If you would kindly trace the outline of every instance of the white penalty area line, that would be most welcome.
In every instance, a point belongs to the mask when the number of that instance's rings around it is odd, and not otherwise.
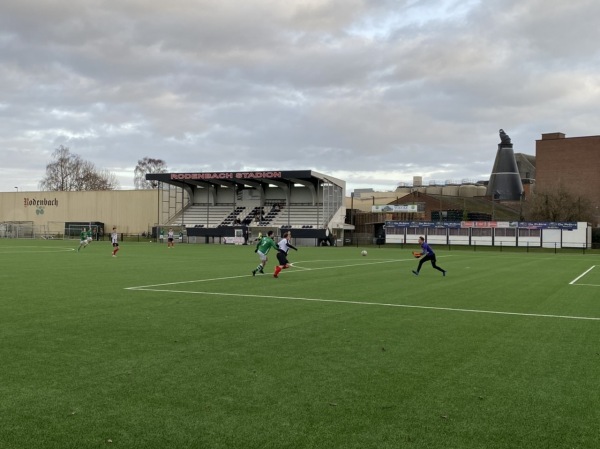
[[[247,275],[241,275],[224,277],[193,280],[185,281],[181,281],[166,283],[154,284],[142,286],[126,287],[125,290],[143,290],[148,289],[151,287],[158,287],[172,285],[207,282],[225,280],[250,277],[253,276],[249,274]],[[312,268],[300,266],[295,264],[302,263],[307,263],[310,261],[291,263],[290,265],[295,268],[302,271],[308,271],[325,270],[368,265],[388,263],[403,262],[408,261],[413,259],[395,259],[391,260],[388,260],[350,264],[327,267],[322,267]],[[286,271],[286,275],[294,272],[292,271]],[[257,277],[264,276],[258,273]],[[315,261],[319,263],[323,261]],[[314,260],[309,262],[315,262]]]
[[[596,321],[600,321],[600,317],[589,317],[543,314],[508,312],[485,310],[454,308],[400,304],[382,303],[376,303],[357,301],[296,297],[280,296],[258,295],[231,293],[187,291],[135,287],[131,287],[130,290],[176,293],[217,296],[236,297],[259,299],[273,299],[305,301],[370,306],[403,308],[442,311],[487,314],[528,317],[537,318],[546,318],[580,320]]]
[[[372,261],[367,262],[355,263],[334,266],[328,267],[318,267],[314,268],[306,267],[298,265],[299,264],[311,263],[316,262],[323,262],[319,260],[315,261],[302,261],[291,263],[290,264],[292,267],[303,270],[310,271],[325,270],[343,268],[358,266],[374,265],[391,263],[404,262],[409,261],[414,259],[386,259],[382,260]]]
[[[569,283],[571,285],[575,285],[578,280],[582,278],[587,274],[593,269],[596,267],[594,266],[593,266]],[[595,285],[593,284],[577,284],[580,285]]]
[[[256,299],[276,299],[332,303],[387,307],[418,309],[426,310],[443,311],[487,314],[541,318],[568,319],[577,320],[600,321],[600,317],[589,317],[543,314],[495,311],[491,310],[467,309],[401,304],[377,303],[358,301],[281,296],[259,295],[201,291],[191,291],[162,288],[156,288],[184,284],[188,284],[250,277],[252,275],[237,275],[224,277],[185,281],[181,281],[143,286],[127,287],[126,290],[130,290],[160,292],[229,297],[238,297]],[[293,267],[302,271],[323,270],[342,268],[356,266],[370,265],[388,263],[412,261],[414,259],[398,259],[357,263],[328,267],[321,267],[313,268],[303,267],[291,264]],[[592,267],[573,282],[582,277],[594,267]],[[301,261],[295,263],[307,263]],[[288,273],[293,273],[293,271],[288,271]]]

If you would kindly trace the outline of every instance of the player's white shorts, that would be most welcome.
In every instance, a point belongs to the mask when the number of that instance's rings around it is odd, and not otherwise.
[[[267,255],[266,255],[259,250],[258,249],[257,253],[261,261],[266,261],[267,259]]]

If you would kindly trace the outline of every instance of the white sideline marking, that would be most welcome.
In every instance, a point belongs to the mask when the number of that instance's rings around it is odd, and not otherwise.
[[[345,304],[387,307],[409,308],[442,311],[449,311],[471,313],[492,314],[531,317],[582,320],[600,321],[600,317],[588,317],[525,313],[493,311],[489,310],[466,309],[442,307],[410,305],[404,304],[376,303],[358,301],[340,300],[313,298],[277,296],[230,293],[187,291],[131,287],[127,289],[134,290],[175,293],[196,294],[219,296],[232,296],[250,298],[258,298],[294,300],[302,301],[323,302]]]
[[[592,270],[596,266],[593,266],[569,283],[571,285],[575,284],[577,281],[583,277]],[[586,284],[584,285],[588,285],[590,284]]]

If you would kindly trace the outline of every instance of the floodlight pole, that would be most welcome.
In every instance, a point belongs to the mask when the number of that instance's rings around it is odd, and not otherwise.
[[[523,207],[523,200],[525,193],[523,190],[520,195],[519,208],[519,221],[522,221],[523,219],[522,213]]]
[[[351,225],[354,225],[354,212],[353,208],[354,192],[351,192],[351,212],[350,221]]]
[[[492,221],[495,221],[495,203],[498,198],[499,200],[500,195],[498,191],[494,191],[492,198]]]
[[[181,199],[182,203],[181,216],[181,226],[184,227],[184,226],[185,220],[184,222],[185,207],[184,200],[185,202],[184,195],[184,185],[186,184],[183,184],[181,188],[182,190],[182,194]]]

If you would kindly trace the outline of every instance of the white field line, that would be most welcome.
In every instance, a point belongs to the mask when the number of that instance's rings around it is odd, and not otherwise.
[[[574,285],[577,281],[583,277],[592,270],[596,266],[592,266],[586,271],[572,281],[571,280],[570,285]]]
[[[75,248],[61,248],[39,247],[26,246],[12,249],[4,248],[0,248],[0,255],[5,254],[25,254],[44,253],[67,252],[71,252],[75,251]],[[40,250],[28,250],[22,251],[22,248],[44,248]]]
[[[294,263],[290,263],[290,266],[295,268],[301,270],[309,271],[313,269],[305,267],[295,265]]]
[[[600,317],[588,317],[542,314],[507,312],[486,310],[468,309],[441,307],[383,303],[377,303],[358,301],[340,300],[316,298],[293,297],[283,296],[257,295],[230,293],[188,291],[184,291],[164,289],[142,288],[128,288],[134,290],[189,294],[236,297],[266,299],[275,299],[305,301],[320,302],[369,306],[389,307],[419,309],[439,311],[443,311],[503,315],[529,317],[581,320],[600,321]]]
[[[412,259],[386,259],[382,260],[368,262],[354,263],[329,267],[321,267],[313,268],[301,266],[299,264],[319,262],[328,262],[327,260],[305,261],[290,263],[291,266],[299,269],[311,271],[344,268],[356,266],[360,266],[381,264],[401,262],[412,260]]]
[[[133,290],[142,289],[146,289],[150,287],[156,287],[191,283],[195,283],[216,281],[249,277],[253,276],[249,274],[247,275],[241,275],[224,277],[203,279],[184,281],[156,284],[142,286],[128,287],[125,289]],[[386,260],[374,262],[361,263],[333,266],[329,267],[309,268],[298,266],[294,264],[290,264],[292,267],[306,271],[335,269],[356,266],[360,266],[377,264],[401,262],[411,260],[413,259],[394,259],[392,260]],[[286,271],[286,275],[294,271]],[[296,262],[296,264],[309,262]],[[310,261],[311,263],[318,261]],[[266,276],[264,275],[256,275],[259,276]],[[317,262],[323,262],[322,260]]]
[[[161,287],[174,285],[242,278],[248,277],[252,275],[239,275],[226,277],[156,284],[144,286],[128,287],[126,289],[131,290],[161,292],[200,295],[250,298],[265,299],[277,299],[320,302],[374,306],[419,309],[428,310],[503,315],[542,318],[566,319],[579,320],[600,321],[600,317],[589,317],[525,313],[496,311],[488,310],[468,309],[441,307],[383,303],[315,298],[242,294],[238,293],[233,293],[186,291],[158,288],[152,287]],[[411,261],[414,259],[397,259],[395,260],[387,260],[330,267],[310,268],[303,268],[306,270],[322,270],[340,268],[361,265],[367,265],[407,261]]]

